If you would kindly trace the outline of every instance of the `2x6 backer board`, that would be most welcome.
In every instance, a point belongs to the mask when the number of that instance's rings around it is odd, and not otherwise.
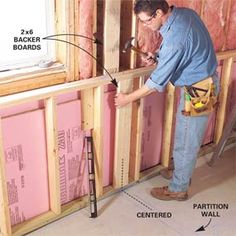
[[[60,176],[61,204],[64,204],[82,196],[88,193],[88,174],[87,163],[85,158],[84,147],[84,133],[81,129],[81,103],[79,99],[74,101],[59,105],[57,109],[58,111],[58,140],[59,154]]]
[[[9,117],[2,120],[3,137],[5,161],[6,175],[11,223],[13,225],[20,223],[42,213],[49,211],[49,197],[48,185],[47,164],[45,134],[44,114],[43,110],[37,110],[37,111],[25,113],[23,114]]]

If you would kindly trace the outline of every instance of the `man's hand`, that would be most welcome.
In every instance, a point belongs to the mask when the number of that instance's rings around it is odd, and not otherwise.
[[[155,54],[150,52],[147,52],[148,55],[145,57],[143,57],[141,58],[143,62],[144,62],[146,66],[150,66],[156,63],[155,58]]]
[[[115,100],[115,106],[117,106],[119,108],[124,106],[131,102],[129,99],[129,95],[124,93],[118,93],[117,95],[116,93]]]
[[[118,93],[115,97],[115,106],[119,108],[124,106],[130,103],[148,95],[155,91],[155,89],[150,89],[145,85],[142,86],[142,87],[128,94],[124,93]]]

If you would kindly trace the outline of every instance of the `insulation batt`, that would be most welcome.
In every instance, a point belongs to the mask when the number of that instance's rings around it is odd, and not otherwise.
[[[200,14],[201,8],[201,1],[197,0],[169,0],[167,1],[170,6],[173,5],[177,7],[185,7],[190,8],[194,10],[199,14]]]
[[[220,51],[223,49],[226,38],[225,30],[226,24],[227,9],[228,1],[210,0],[205,0],[203,16],[203,20],[209,31],[212,39],[214,43],[214,47],[216,51]]]
[[[145,26],[141,23],[139,23],[138,26],[138,37],[137,41],[138,45],[138,48],[144,52],[151,52],[155,53],[159,47],[159,46],[161,42],[161,37],[159,33],[157,32],[152,31],[152,30]],[[138,59],[138,64],[141,66],[145,66],[144,62],[141,61],[140,56]]]
[[[90,0],[80,0],[80,16],[81,16],[79,20],[80,24],[80,35],[87,36],[85,37],[93,38],[93,15],[94,1]],[[79,60],[80,66],[79,64],[80,70],[80,78],[82,79],[86,79],[92,77],[93,60],[91,56],[81,50],[79,52]],[[93,44],[91,40],[80,38],[80,46],[91,54],[93,54]]]
[[[229,23],[229,27],[227,35],[227,41],[226,46],[227,50],[234,49],[236,49],[236,38],[235,40],[236,36],[236,1],[234,0],[232,0],[231,3],[231,7]]]

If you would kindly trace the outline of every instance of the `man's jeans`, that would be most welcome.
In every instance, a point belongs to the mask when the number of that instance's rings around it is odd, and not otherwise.
[[[187,191],[189,186],[189,182],[193,172],[196,162],[199,150],[201,146],[208,121],[208,115],[199,116],[195,117],[185,116],[180,112],[184,109],[184,90],[185,89],[181,88],[181,96],[176,118],[176,125],[173,154],[174,162],[174,168],[173,177],[171,181],[169,186],[169,190],[175,192],[182,192]],[[219,80],[217,75],[213,75],[213,79],[216,86],[217,95],[219,91]]]

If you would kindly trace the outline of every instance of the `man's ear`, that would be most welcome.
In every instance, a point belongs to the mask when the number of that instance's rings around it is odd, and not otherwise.
[[[162,10],[161,9],[157,9],[156,14],[157,14],[157,18],[158,16],[159,18],[163,16],[164,14]]]

